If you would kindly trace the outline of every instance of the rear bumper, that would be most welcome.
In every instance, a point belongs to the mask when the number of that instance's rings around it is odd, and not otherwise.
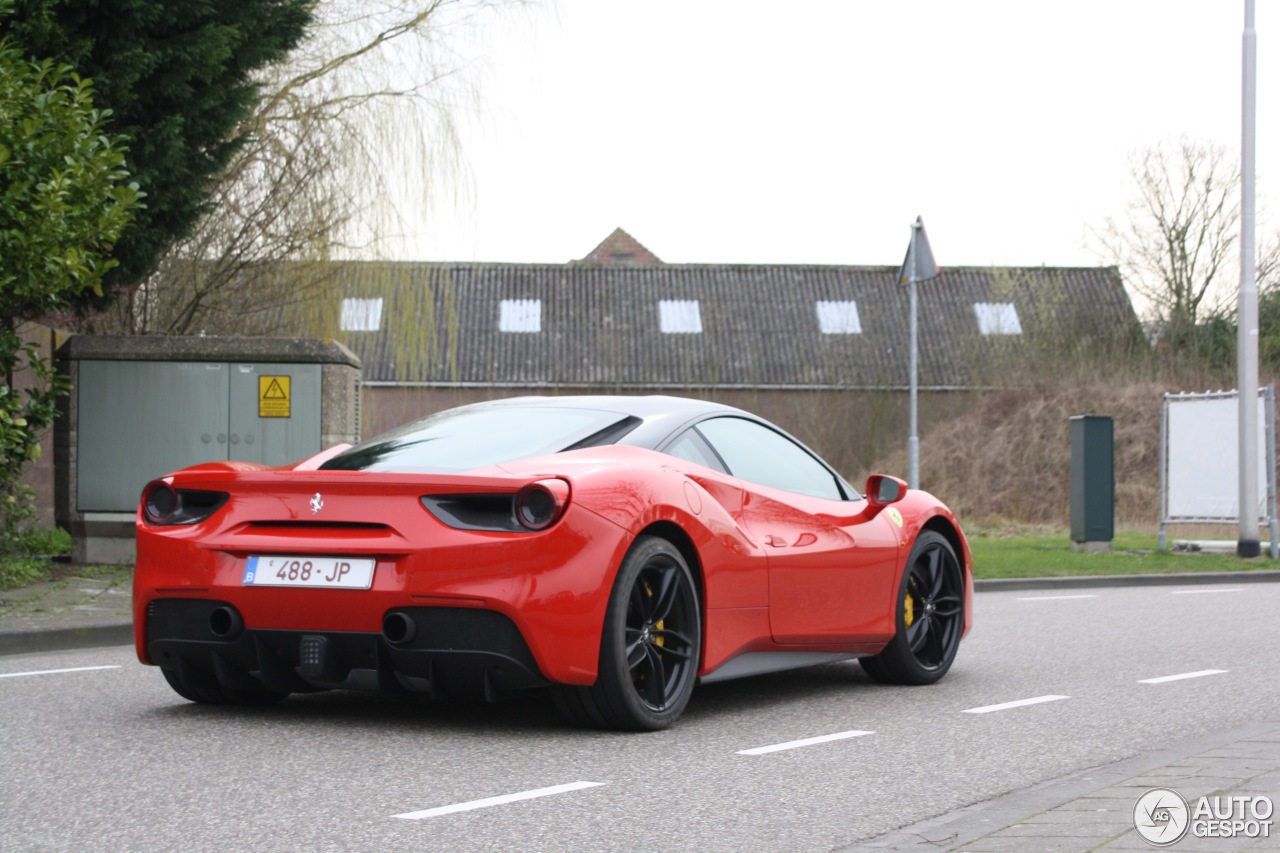
[[[292,635],[373,636],[389,649],[384,656],[402,659],[417,648],[414,644],[393,645],[381,634],[387,613],[399,610],[471,610],[499,615],[509,622],[536,664],[528,668],[555,683],[589,685],[596,680],[601,630],[614,574],[630,541],[627,533],[589,510],[572,508],[553,529],[528,535],[481,533],[445,528],[420,509],[419,545],[391,540],[381,533],[366,541],[342,528],[324,535],[317,529],[284,528],[269,536],[261,525],[226,522],[226,529],[211,533],[197,526],[139,527],[133,592],[135,647],[142,662],[170,666],[151,652],[152,639],[173,639],[151,631],[152,604],[158,601],[216,602],[234,609],[253,636]],[[361,590],[244,585],[247,557],[267,554],[350,556],[377,560],[370,588]],[[430,657],[435,660],[469,651],[443,636]],[[196,618],[207,629],[207,613]],[[223,651],[230,642],[218,640]]]
[[[402,607],[386,612],[383,633],[260,629],[247,629],[237,609],[229,602],[203,599],[156,599],[147,606],[145,644],[151,662],[177,673],[187,686],[286,692],[301,692],[337,688],[397,693],[481,693],[490,698],[515,690],[547,684],[517,626],[503,614],[484,609],[439,607]]]

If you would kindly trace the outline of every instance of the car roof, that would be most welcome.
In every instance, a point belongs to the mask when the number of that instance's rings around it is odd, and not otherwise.
[[[821,460],[799,440],[784,430],[759,416],[738,408],[703,400],[665,395],[634,396],[622,395],[581,395],[577,396],[530,396],[502,399],[474,405],[507,406],[513,408],[567,408],[611,412],[640,419],[642,423],[620,438],[616,443],[659,450],[683,428],[715,415],[731,415],[761,423],[782,434]],[[856,497],[858,493],[842,476],[823,461],[823,465],[836,477],[847,494]]]
[[[696,423],[715,416],[734,416],[759,423],[781,434],[821,461],[820,457],[783,429],[752,413],[731,406],[693,398],[664,395],[589,395],[545,396],[532,395],[497,399],[460,406],[448,411],[511,409],[572,409],[617,415],[618,420],[635,419],[637,423],[622,434],[604,442],[656,450],[660,450],[685,429]],[[841,484],[847,494],[856,496],[857,492],[830,466],[822,462]],[[376,437],[366,443],[379,441]]]
[[[698,399],[665,395],[597,395],[541,396],[532,395],[499,399],[477,404],[481,406],[508,406],[524,408],[564,408],[607,411],[648,420],[660,416],[692,418],[712,414],[749,414],[742,410],[729,406]]]
[[[636,418],[641,422],[615,443],[654,449],[658,449],[677,433],[690,424],[715,415],[732,415],[762,422],[761,418],[746,411],[729,406],[698,399],[665,395],[577,395],[573,396],[528,396],[499,399],[470,405],[463,408],[521,408],[574,409],[613,413],[620,418]]]

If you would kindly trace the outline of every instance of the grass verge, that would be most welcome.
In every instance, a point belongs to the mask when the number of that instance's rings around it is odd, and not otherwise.
[[[132,580],[133,566],[128,564],[73,564],[40,557],[24,557],[6,556],[0,558],[0,591],[16,589],[39,583],[54,582],[73,577],[84,578],[106,578],[112,582],[111,586],[128,585]]]
[[[7,590],[25,586],[45,580],[49,575],[50,569],[54,564],[50,560],[34,557],[0,556],[0,590]]]
[[[979,529],[967,531],[974,556],[975,578],[983,579],[1210,572],[1280,569],[1280,563],[1265,559],[1241,559],[1233,554],[1181,553],[1159,551],[1157,534],[1117,531],[1112,553],[1100,554],[1075,553],[1071,550],[1070,536],[1066,530],[1037,530],[1033,532]]]

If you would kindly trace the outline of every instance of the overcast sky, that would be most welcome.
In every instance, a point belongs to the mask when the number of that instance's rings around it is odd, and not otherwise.
[[[464,128],[465,191],[416,220],[394,255],[414,259],[561,263],[582,256],[619,225],[668,263],[899,264],[916,214],[921,214],[940,265],[1093,265],[1101,259],[1086,246],[1088,229],[1123,210],[1129,154],[1180,134],[1240,150],[1242,0],[1075,0],[1055,3],[999,0],[557,0],[485,29],[480,47],[482,112]],[[1258,0],[1258,187],[1265,198],[1277,163],[1280,29],[1275,0]]]

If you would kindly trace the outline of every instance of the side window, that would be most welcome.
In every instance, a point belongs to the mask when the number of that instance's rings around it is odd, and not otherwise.
[[[688,429],[662,451],[676,457],[699,464],[717,471],[724,471],[724,466],[702,437],[693,429]]]
[[[844,500],[843,494],[834,475],[808,452],[788,438],[755,422],[735,417],[720,417],[701,422],[696,427],[724,461],[732,475],[744,480],[787,491],[834,500]]]

